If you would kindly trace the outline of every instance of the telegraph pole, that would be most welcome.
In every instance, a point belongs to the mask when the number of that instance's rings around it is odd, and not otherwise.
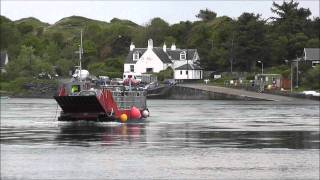
[[[233,67],[234,55],[234,33],[233,31],[232,38],[232,42],[231,53],[231,57],[230,59],[231,69],[230,68],[232,74],[233,71]]]
[[[299,74],[298,76],[299,72],[299,58],[297,58],[296,63],[297,61],[297,66],[296,79],[296,88],[300,87],[298,86],[299,80],[298,81],[299,76],[298,78]]]
[[[189,68],[188,57],[188,50],[187,48],[186,52],[187,66],[187,79],[189,79],[189,70],[188,72]]]

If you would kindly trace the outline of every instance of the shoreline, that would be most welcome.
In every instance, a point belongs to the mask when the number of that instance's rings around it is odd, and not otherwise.
[[[166,99],[171,100],[169,99],[182,100],[190,99],[195,100],[226,100],[251,101],[256,99],[251,99],[245,98],[241,99],[229,96],[223,97],[225,96],[219,96],[219,99],[215,99],[203,97],[204,96],[194,95],[189,93],[185,94],[184,92],[179,92],[179,96],[178,97],[175,92],[174,96],[171,95],[173,87],[177,86],[173,86],[171,87],[166,87],[170,89],[169,90],[167,89],[164,94],[159,91],[157,96],[153,96],[150,93],[148,97],[147,95],[147,99]],[[13,95],[13,93],[6,92],[1,90],[0,95],[1,99],[5,97],[12,98],[28,98],[49,99],[55,99],[53,98],[56,94],[56,92],[52,92],[48,93],[42,92],[41,93],[32,91],[28,91],[25,93],[20,93]],[[265,92],[266,94],[279,95],[277,96],[289,97],[299,99],[309,100],[316,101],[320,101],[320,97],[307,95],[300,94],[296,93],[280,92]]]

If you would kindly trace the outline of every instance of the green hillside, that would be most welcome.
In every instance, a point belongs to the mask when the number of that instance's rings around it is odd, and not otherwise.
[[[282,65],[285,66],[284,60],[291,60],[302,56],[303,47],[320,47],[319,35],[320,23],[319,17],[312,17],[310,10],[298,6],[298,2],[290,1],[280,4],[274,3],[272,9],[274,15],[267,20],[261,18],[260,14],[244,13],[235,19],[225,16],[219,16],[214,12],[208,9],[202,10],[195,15],[199,20],[194,22],[184,21],[170,25],[161,18],[153,18],[144,27],[128,20],[114,18],[109,22],[100,21],[78,16],[66,17],[51,25],[31,17],[13,21],[3,16],[0,17],[1,43],[1,51],[8,51],[10,62],[6,67],[7,73],[1,76],[3,81],[12,81],[21,77],[33,77],[42,72],[53,74],[57,73],[61,77],[68,77],[70,72],[78,62],[78,56],[76,52],[80,43],[80,30],[83,30],[83,41],[84,51],[83,66],[95,75],[108,75],[112,77],[121,76],[124,60],[129,50],[130,43],[134,42],[137,47],[146,47],[148,38],[152,38],[155,46],[162,46],[164,41],[169,48],[172,42],[181,48],[197,48],[201,61],[201,66],[207,70],[222,71],[230,71],[230,62],[232,62],[234,71],[257,72],[261,68],[256,64],[256,60],[263,60],[266,69]]]
[[[27,17],[29,18],[24,18],[14,21],[17,25],[25,23],[25,24],[32,25],[34,27],[47,27],[51,24],[43,22],[33,17]]]

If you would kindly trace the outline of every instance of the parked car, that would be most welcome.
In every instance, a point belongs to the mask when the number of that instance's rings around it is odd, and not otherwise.
[[[119,85],[123,84],[123,80],[120,78],[113,78],[112,80],[111,78],[110,85]]]
[[[157,82],[152,82],[148,84],[143,87],[144,90],[150,90],[155,88],[159,86],[159,83]]]
[[[307,95],[318,96],[319,98],[320,94],[320,93],[315,91],[304,91],[301,93]]]
[[[97,80],[97,84],[103,86],[109,85],[110,83],[110,78],[107,76],[99,76],[99,79]]]
[[[171,85],[169,86],[176,85],[177,84],[175,80],[176,79],[166,79],[162,82],[166,85]]]

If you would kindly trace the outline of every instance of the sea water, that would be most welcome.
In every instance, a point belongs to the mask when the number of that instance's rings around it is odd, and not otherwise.
[[[1,100],[1,179],[319,179],[319,102],[303,100],[291,102],[243,101],[213,101],[151,100],[147,102],[151,115],[145,122],[133,124],[90,122],[81,121],[77,122],[57,122],[60,109],[53,99],[26,99],[10,98]]]

